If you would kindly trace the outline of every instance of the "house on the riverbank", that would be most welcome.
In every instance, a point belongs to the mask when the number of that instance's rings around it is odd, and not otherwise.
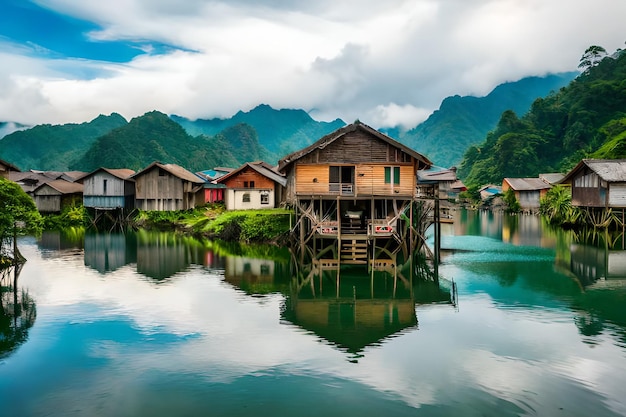
[[[130,177],[135,181],[135,207],[141,210],[166,211],[185,210],[194,208],[196,204],[196,193],[198,189],[205,181],[198,176],[183,168],[178,165],[172,164],[163,164],[159,162],[154,162],[146,168]]]
[[[599,159],[582,159],[570,172],[566,174],[561,183],[571,186],[572,205],[578,207],[590,209],[617,209],[622,210],[626,209],[626,159],[607,160]]]
[[[78,206],[82,203],[83,193],[83,184],[76,182],[71,182],[61,179],[42,183],[32,191],[31,195],[39,212],[44,213],[58,213],[67,207]]]
[[[112,169],[101,167],[82,177],[77,181],[82,183],[84,187],[83,192],[83,207],[101,210],[125,209],[132,210],[134,207],[135,189],[135,182],[131,177],[136,171],[129,169]]]
[[[286,156],[279,161],[278,170],[287,177],[283,202],[296,210],[296,228],[301,246],[316,240],[325,240],[319,244],[335,246],[327,252],[334,252],[334,258],[349,263],[364,263],[383,257],[392,264],[400,244],[407,253],[409,247],[414,246],[415,227],[413,215],[417,200],[417,171],[431,167],[433,163],[424,156],[378,131],[358,121],[325,136],[309,146]]]
[[[235,170],[220,177],[215,180],[215,184],[222,184],[226,187],[224,200],[227,210],[254,209],[275,208],[280,200],[282,187],[286,186],[286,178],[269,164],[262,161],[245,163]]]
[[[504,193],[511,189],[515,194],[515,196],[523,212],[530,212],[530,213],[538,211],[540,204],[540,200],[552,186],[547,182],[540,178],[503,178],[502,191]]]

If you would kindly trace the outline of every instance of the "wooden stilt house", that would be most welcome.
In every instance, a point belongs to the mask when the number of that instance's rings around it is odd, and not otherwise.
[[[301,246],[313,243],[315,257],[320,258],[325,252],[334,254],[334,258],[346,263],[363,263],[380,261],[393,262],[400,246],[409,251],[415,242],[412,207],[417,197],[416,172],[433,165],[426,157],[363,123],[356,122],[323,137],[308,147],[286,156],[279,161],[278,170],[286,176],[287,181],[283,196],[284,203],[295,207],[297,220],[293,231],[298,233]]]

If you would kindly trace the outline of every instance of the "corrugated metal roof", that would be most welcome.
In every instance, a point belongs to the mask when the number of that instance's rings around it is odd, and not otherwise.
[[[608,182],[619,182],[626,181],[626,160],[620,159],[622,160],[583,160],[584,163],[604,180]]]
[[[560,173],[544,173],[546,174],[541,174],[540,173],[539,178],[550,184],[554,184],[558,183],[564,178],[564,174]]]
[[[511,188],[516,191],[530,191],[551,188],[551,185],[539,178],[505,178],[504,180],[508,182]]]

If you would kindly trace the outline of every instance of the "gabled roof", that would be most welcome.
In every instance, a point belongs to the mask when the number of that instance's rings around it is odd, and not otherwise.
[[[122,180],[135,181],[130,177],[136,174],[134,170],[124,168],[118,169],[112,169],[101,167],[97,169],[78,178],[78,181],[84,181],[84,179],[92,176],[102,171],[106,172],[111,175]]]
[[[278,164],[277,170],[281,172],[289,165],[317,149],[324,149],[325,147],[349,133],[359,130],[363,131],[405,152],[430,167],[433,163],[423,155],[380,132],[360,122],[355,123],[345,126],[323,137],[311,145],[298,151],[291,153],[280,160]]]
[[[257,161],[255,162],[249,162],[244,164],[238,168],[231,172],[218,178],[213,182],[220,183],[231,177],[235,176],[242,171],[248,167],[254,170],[260,174],[285,187],[287,180],[283,175],[276,171],[274,167],[267,163],[263,161]]]
[[[39,189],[43,187],[48,186],[52,188],[62,194],[74,194],[83,192],[83,184],[76,182],[72,182],[60,179],[56,180],[53,180],[46,183],[43,183],[34,189],[33,192],[35,195]]]
[[[539,178],[504,178],[504,181],[506,181],[514,191],[534,191],[551,188],[551,185]]]
[[[586,166],[598,175],[603,180],[609,182],[626,182],[626,159],[614,159],[610,160],[604,159],[582,159],[559,183],[564,183],[571,182],[571,178],[581,169]]]
[[[144,169],[132,175],[132,178],[142,175],[150,170],[155,167],[162,169],[174,176],[183,180],[198,184],[202,184],[204,181],[198,176],[194,174],[180,166],[175,164],[163,164],[159,162],[154,162]]]

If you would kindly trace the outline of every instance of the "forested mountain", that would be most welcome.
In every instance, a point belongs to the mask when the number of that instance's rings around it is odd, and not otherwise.
[[[80,158],[98,137],[118,127],[125,125],[127,122],[120,114],[114,113],[109,116],[100,115],[92,121],[79,124],[49,125],[39,125],[26,130],[16,131],[6,136],[0,140],[0,159],[8,161],[22,169],[56,170],[61,171],[68,170],[71,164]]]
[[[519,118],[513,111],[504,111],[495,130],[489,133],[482,144],[470,147],[466,152],[458,173],[467,185],[474,186],[490,183],[500,183],[504,177],[536,177],[539,173],[554,172],[567,172],[583,157],[626,158],[626,52],[619,50],[609,57],[605,52],[591,57],[584,55],[581,61],[584,71],[566,87],[546,97],[535,100],[529,112]],[[593,47],[587,50],[587,55]]]
[[[462,160],[464,153],[470,146],[479,144],[484,140],[487,133],[495,128],[502,113],[506,110],[512,110],[518,114],[526,113],[535,99],[546,96],[552,91],[556,91],[574,79],[578,72],[571,72],[539,77],[528,77],[515,82],[510,82],[499,85],[485,97],[459,96],[454,96],[444,99],[440,107],[425,121],[404,134],[399,134],[398,140],[421,153],[425,154],[437,165],[445,167],[457,166]],[[391,136],[398,133],[391,131],[387,133]]]
[[[126,125],[116,129],[97,139],[81,159],[71,166],[72,169],[90,171],[102,166],[113,168],[128,168],[139,171],[155,161],[177,164],[191,171],[197,171],[220,166],[238,167],[243,162],[262,159],[264,155],[258,142],[255,130],[250,125],[240,124],[229,128],[213,137],[202,135],[193,138],[177,123],[161,112],[153,111],[133,119]]]
[[[260,105],[248,112],[240,111],[230,118],[226,119],[219,118],[190,120],[181,116],[171,115],[172,119],[179,123],[189,134],[194,136],[202,134],[212,136],[229,127],[242,123],[253,126],[257,133],[259,144],[269,151],[268,161],[273,163],[283,156],[308,145],[329,133],[347,124],[339,118],[331,122],[322,122],[313,120],[308,113],[303,110],[287,109],[276,110],[267,105]]]

